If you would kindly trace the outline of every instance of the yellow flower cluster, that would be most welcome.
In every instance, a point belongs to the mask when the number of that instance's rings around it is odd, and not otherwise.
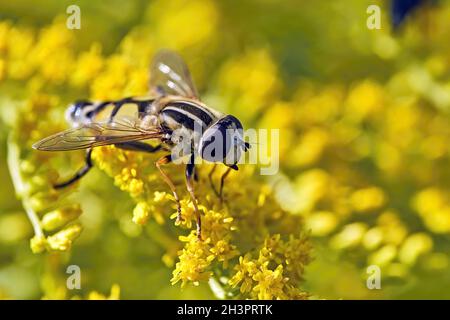
[[[281,209],[270,195],[271,189],[252,178],[253,172],[252,168],[244,168],[238,173],[232,175],[226,185],[226,198],[230,200],[222,204],[209,185],[208,176],[211,166],[203,165],[199,168],[199,179],[196,192],[199,196],[199,209],[202,213],[202,241],[199,241],[193,227],[195,220],[194,207],[186,191],[180,188],[179,193],[184,196],[181,201],[182,220],[174,223],[191,230],[188,235],[178,237],[184,246],[180,251],[170,243],[166,248],[167,252],[163,259],[169,267],[177,257],[171,283],[181,282],[183,287],[188,283],[198,284],[214,278],[220,278],[229,295],[233,295],[233,287],[240,286],[241,297],[286,299],[291,298],[306,298],[307,294],[298,288],[305,267],[309,262],[310,245],[305,237],[296,238],[292,234],[301,235],[301,224],[298,216],[292,216]],[[155,191],[167,189],[153,167],[157,156],[139,154],[118,149],[111,146],[96,149],[93,154],[94,161],[113,178],[116,185],[122,190],[128,192],[137,203],[133,212],[133,221],[141,225],[147,223],[152,216],[159,224],[163,224],[168,217],[175,219],[177,215],[175,202],[172,196],[165,192]],[[243,273],[235,270],[238,256],[241,266],[244,255],[248,260],[252,255],[247,248],[261,247],[254,252],[259,254],[258,263],[261,267],[252,272]],[[176,166],[168,166],[167,171],[180,182],[182,170]],[[268,275],[271,273],[284,275],[275,277],[278,282],[272,285],[265,282],[265,275],[269,283],[273,277]],[[280,231],[284,236],[291,235],[284,243],[280,237]],[[248,290],[249,282],[256,286],[255,290]],[[219,178],[222,172],[217,172],[213,179]],[[139,192],[131,186],[140,185]],[[271,226],[276,222],[277,227],[272,231]],[[130,183],[133,179],[139,181]]]
[[[283,178],[277,185],[277,198],[283,203],[289,203],[288,210],[302,215],[313,236],[324,239],[329,250],[353,253],[353,259],[365,267],[374,264],[382,267],[383,275],[406,279],[416,267],[428,270],[443,270],[450,264],[450,257],[434,244],[439,241],[438,235],[449,233],[450,215],[448,209],[448,185],[438,176],[447,174],[444,163],[449,159],[450,128],[447,115],[421,102],[422,94],[399,80],[404,74],[395,75],[385,88],[378,82],[368,79],[355,84],[348,89],[337,86],[317,90],[312,84],[303,84],[296,96],[303,108],[295,109],[295,104],[285,104],[283,109],[297,119],[287,127],[291,133],[286,135],[288,147],[281,149],[281,158],[294,159],[287,163],[291,173],[297,169],[298,174],[290,179]],[[414,210],[424,222],[419,228],[413,221]],[[299,143],[295,138],[303,131]],[[398,91],[403,92],[403,98],[398,98]],[[423,66],[422,72],[432,73]],[[436,81],[435,86],[445,86]]]
[[[310,250],[310,245],[305,238],[295,238],[292,234],[286,242],[282,240],[280,234],[275,235],[265,239],[264,244],[257,252],[258,257],[253,259],[251,253],[247,253],[246,255],[239,258],[239,264],[235,266],[236,273],[231,277],[229,283],[233,288],[240,284],[240,292],[246,297],[253,299],[306,299],[309,295],[292,284],[302,280],[303,268],[310,261],[310,257],[308,253]]]
[[[70,74],[74,65],[74,61],[73,46],[75,38],[73,34],[65,27],[65,21],[62,19],[57,19],[55,23],[43,29],[38,33],[31,29],[24,27],[14,27],[8,22],[2,22],[0,28],[0,47],[3,64],[3,73],[6,78],[21,80],[32,79],[28,84],[33,87],[39,87],[46,83],[59,85],[65,82]]]
[[[114,183],[123,191],[127,192],[136,201],[136,205],[133,211],[133,221],[138,224],[142,225],[146,223],[149,217],[152,215],[159,224],[164,224],[164,208],[172,204],[175,205],[173,196],[157,190],[166,190],[165,185],[155,168],[155,163],[158,159],[158,155],[149,155],[135,152],[131,152],[118,149],[113,146],[108,146],[94,149],[92,157],[97,166],[104,171],[110,176],[114,178]]]
[[[204,231],[202,235],[203,240],[199,241],[194,230],[187,236],[181,236],[180,240],[185,243],[185,247],[179,252],[179,260],[176,264],[171,282],[174,284],[181,280],[183,286],[188,282],[197,283],[202,280],[208,280],[212,276],[212,272],[208,271],[213,262],[217,263],[222,263],[224,269],[228,268],[230,260],[237,256],[239,252],[231,242],[232,238],[232,231],[236,231],[236,227],[233,222],[234,219],[225,212],[220,212],[209,210],[204,206],[200,206],[199,209],[203,214],[202,219],[202,227]],[[195,219],[195,214],[193,204],[183,201],[182,209],[183,219],[182,224],[190,228]],[[176,214],[171,217],[175,218]]]
[[[405,279],[418,269],[429,272],[445,270],[450,263],[450,258],[443,247],[435,244],[441,241],[440,235],[449,235],[450,216],[448,197],[448,170],[450,131],[448,114],[439,109],[449,110],[450,104],[445,94],[440,96],[439,104],[425,101],[431,98],[411,81],[431,81],[437,90],[445,91],[446,83],[434,78],[430,65],[426,63],[421,66],[394,74],[386,85],[370,79],[360,81],[349,88],[338,86],[320,88],[308,83],[302,84],[294,98],[301,108],[290,102],[283,104],[283,112],[292,116],[294,120],[285,125],[289,133],[284,135],[287,146],[281,149],[281,159],[289,159],[285,165],[289,167],[290,179],[283,177],[276,185],[277,197],[281,203],[288,203],[287,210],[305,216],[305,223],[313,236],[325,240],[328,250],[348,253],[353,261],[363,265],[362,270],[373,264],[380,266],[384,276]],[[358,296],[349,294],[349,297],[368,297],[363,294]],[[415,219],[416,213],[421,218],[421,223]],[[438,60],[443,63],[442,58],[433,57]]]
[[[420,191],[416,194],[412,200],[412,206],[420,216],[428,229],[437,234],[446,234],[450,233],[450,196],[448,191],[435,187],[431,187]]]
[[[105,295],[96,291],[92,291],[87,294],[86,300],[119,300],[120,298],[120,286],[116,284],[114,284],[111,288],[110,293],[109,295]],[[75,296],[70,299],[75,300],[79,300],[82,298],[78,296]]]

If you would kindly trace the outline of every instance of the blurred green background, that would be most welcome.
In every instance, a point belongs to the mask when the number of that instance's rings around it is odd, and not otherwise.
[[[82,288],[74,294],[84,297],[94,290],[107,294],[113,284],[120,284],[122,299],[141,299],[214,298],[208,286],[180,288],[170,284],[171,272],[160,259],[165,253],[154,222],[141,229],[130,220],[134,202],[97,168],[89,174],[71,197],[82,205],[84,231],[68,254],[33,254],[28,243],[33,234],[21,201],[16,198],[7,163],[7,136],[27,129],[16,124],[17,118],[26,117],[27,111],[20,108],[37,92],[57,96],[53,118],[61,130],[65,105],[78,98],[116,99],[125,95],[145,93],[147,65],[158,48],[170,48],[181,53],[188,63],[205,103],[241,118],[246,128],[280,128],[280,173],[265,178],[282,207],[294,215],[301,215],[313,241],[313,262],[307,267],[303,288],[315,297],[354,299],[450,298],[450,38],[450,2],[444,1],[418,8],[395,33],[391,29],[388,1],[337,0],[333,1],[275,0],[215,1],[211,0],[119,1],[18,1],[0,2],[0,220],[0,297],[24,299],[68,297],[58,291],[66,276],[65,265],[78,264],[83,269]],[[382,290],[366,289],[366,267],[373,264],[379,265],[382,272]],[[66,8],[74,3],[81,8],[81,30],[65,29]],[[369,30],[366,25],[368,5],[375,3],[381,6],[381,30]],[[63,156],[64,161],[54,159],[55,167],[68,174],[81,164],[81,155]]]

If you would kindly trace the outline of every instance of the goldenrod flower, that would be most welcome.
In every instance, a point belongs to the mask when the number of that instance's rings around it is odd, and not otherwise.
[[[294,285],[302,279],[304,267],[311,260],[308,253],[310,248],[308,242],[304,239],[291,237],[287,242],[281,240],[280,234],[265,239],[265,245],[260,248],[257,259],[252,259],[252,255],[248,254],[239,258],[239,263],[235,268],[236,272],[228,282],[233,288],[240,284],[240,293],[254,299],[290,299],[305,298],[308,296]]]

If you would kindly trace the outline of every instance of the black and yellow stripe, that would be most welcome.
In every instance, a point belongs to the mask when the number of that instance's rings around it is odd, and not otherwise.
[[[101,122],[112,121],[116,117],[127,116],[132,117],[137,115],[141,116],[149,112],[151,106],[154,100],[147,97],[131,97],[115,101],[110,101],[94,102],[86,100],[78,101],[71,105],[68,109],[66,115],[68,121],[73,125],[78,125],[93,122]]]
[[[174,130],[182,126],[190,130],[193,130],[197,128],[204,130],[217,120],[217,116],[210,110],[200,104],[193,102],[180,100],[169,103],[161,110],[160,114],[161,122],[169,128]]]

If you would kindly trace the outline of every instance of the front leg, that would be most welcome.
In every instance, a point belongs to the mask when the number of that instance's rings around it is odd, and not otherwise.
[[[214,185],[213,176],[214,173],[217,167],[217,165],[215,162],[211,170],[208,175],[208,177],[210,184],[211,187],[216,196],[219,197],[219,193],[216,189]]]
[[[219,198],[221,203],[223,202],[223,195],[224,183],[226,178],[229,174],[230,173],[232,168],[229,167],[221,177],[220,184],[219,194]]]
[[[187,164],[185,173],[186,175],[186,181],[187,189],[190,195],[191,199],[193,203],[196,216],[197,232],[197,236],[200,241],[201,239],[201,216],[199,210],[198,211],[197,199],[194,192],[194,181],[195,161],[195,157],[193,153],[188,164]]]

